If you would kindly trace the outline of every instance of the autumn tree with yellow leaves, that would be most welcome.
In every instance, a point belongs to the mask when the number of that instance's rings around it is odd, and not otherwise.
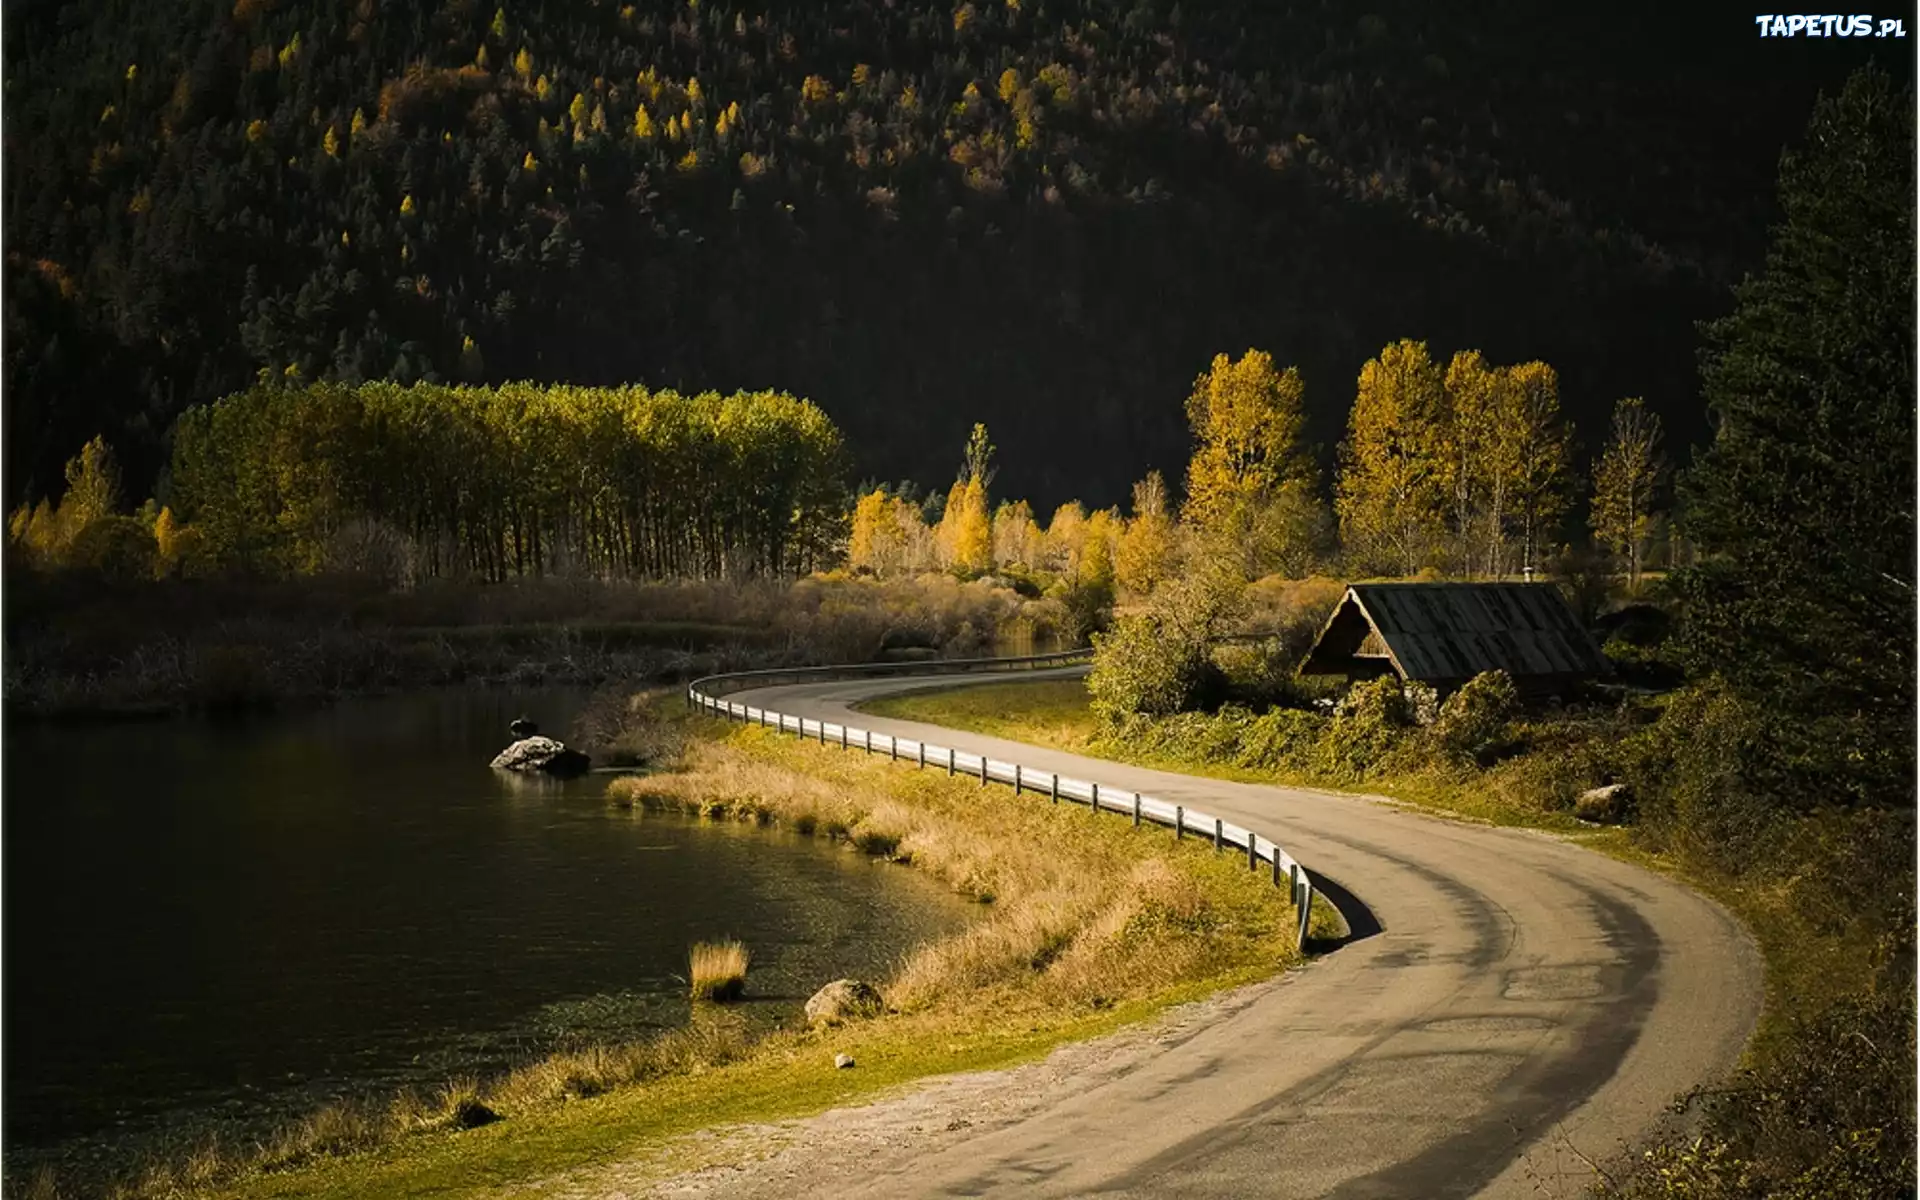
[[[1000,565],[1031,570],[1038,565],[1043,542],[1043,534],[1034,520],[1031,507],[1026,500],[1003,502],[995,509],[992,534],[994,561]]]
[[[1250,349],[1236,361],[1221,353],[1196,381],[1185,408],[1197,444],[1189,464],[1183,516],[1215,553],[1228,554],[1248,577],[1309,566],[1317,541],[1317,472],[1305,441],[1304,386],[1297,368],[1278,369],[1269,353]]]
[[[1571,433],[1560,415],[1557,374],[1545,362],[1492,366],[1478,350],[1457,353],[1444,371],[1431,360],[1425,343],[1405,340],[1389,346],[1363,368],[1343,450],[1336,502],[1343,545],[1352,565],[1359,571],[1404,575],[1443,564],[1460,574],[1493,576],[1537,570],[1545,559],[1551,536],[1566,512]]]
[[[1362,367],[1346,440],[1342,445],[1336,501],[1342,543],[1353,569],[1361,573],[1410,575],[1434,560],[1445,530],[1447,498],[1443,429],[1445,397],[1444,378],[1423,342],[1404,340],[1390,345]]]
[[[1512,389],[1509,374],[1492,364],[1477,349],[1457,352],[1446,369],[1443,386],[1444,412],[1437,439],[1439,463],[1451,526],[1450,566],[1459,574],[1496,576],[1501,573],[1505,546],[1504,526],[1505,504],[1511,481],[1505,421],[1511,411]]]
[[[1093,512],[1085,522],[1082,548],[1073,582],[1084,588],[1111,589],[1115,581],[1116,546],[1124,525],[1115,510],[1105,509]]]
[[[1086,511],[1077,500],[1056,507],[1043,535],[1042,566],[1049,572],[1060,577],[1073,577],[1077,575],[1086,534]]]
[[[965,572],[982,573],[991,570],[994,564],[992,522],[988,505],[987,488],[993,473],[991,462],[993,451],[984,423],[973,426],[964,454],[961,472],[950,490],[936,538],[948,566]]]
[[[1640,398],[1620,399],[1614,410],[1611,437],[1594,469],[1591,525],[1595,543],[1618,556],[1626,566],[1629,587],[1637,589],[1654,516],[1653,501],[1663,472],[1660,447],[1662,432],[1658,415],[1648,412]]]
[[[1136,595],[1149,595],[1172,571],[1175,544],[1175,526],[1168,509],[1166,488],[1160,472],[1152,471],[1132,488],[1132,513],[1119,540],[1115,558],[1115,578],[1123,589]]]
[[[867,571],[877,575],[890,575],[902,567],[903,535],[896,518],[896,500],[886,489],[878,487],[864,493],[858,498],[851,518],[848,553],[849,566],[858,571]]]
[[[1510,477],[1511,528],[1519,543],[1519,570],[1530,576],[1541,567],[1550,548],[1550,537],[1566,514],[1571,484],[1571,430],[1561,415],[1557,372],[1546,363],[1537,361],[1506,368],[1511,387],[1508,406],[1502,417],[1503,467]]]

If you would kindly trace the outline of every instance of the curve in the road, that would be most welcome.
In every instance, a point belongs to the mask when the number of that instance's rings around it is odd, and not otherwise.
[[[931,1154],[872,1164],[839,1194],[850,1196],[1340,1197],[1351,1198],[1578,1196],[1657,1128],[1673,1096],[1732,1071],[1755,1024],[1763,994],[1761,964],[1749,936],[1722,908],[1674,881],[1545,835],[1448,821],[1364,798],[1198,778],[851,711],[855,703],[893,692],[968,682],[908,678],[815,682],[732,693],[729,700],[945,745],[1157,796],[1226,817],[1286,846],[1337,904],[1347,894],[1351,941],[1287,976],[1280,985],[1129,1073]]]

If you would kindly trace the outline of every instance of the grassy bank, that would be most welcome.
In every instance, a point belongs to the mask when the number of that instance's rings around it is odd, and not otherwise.
[[[1336,755],[1320,753],[1327,719],[1305,714],[1286,714],[1282,737],[1262,737],[1254,713],[1228,707],[1221,715],[1189,714],[1158,721],[1136,720],[1118,729],[1105,726],[1090,708],[1086,685],[1080,679],[1053,679],[905,692],[864,702],[858,708],[878,715],[935,724],[1122,762],[1231,780],[1337,790],[1363,790],[1471,819],[1565,832],[1594,831],[1571,812],[1580,788],[1604,782],[1604,771],[1583,773],[1584,764],[1551,766],[1544,753],[1514,756],[1488,772],[1402,753],[1383,770],[1355,770]],[[1546,747],[1569,742],[1574,724],[1541,721],[1525,732]],[[1612,717],[1601,717],[1611,731],[1617,728]]]
[[[677,1135],[712,1125],[769,1120],[821,1110],[924,1076],[1028,1061],[1069,1040],[1094,1036],[1219,989],[1271,975],[1293,962],[1289,898],[1231,854],[1044,800],[747,728],[668,716],[643,705],[657,743],[682,735],[677,769],[620,781],[609,797],[644,822],[664,811],[781,827],[834,841],[883,870],[920,869],[980,902],[980,917],[961,932],[918,948],[877,984],[887,1007],[882,1015],[819,1032],[795,1022],[751,1042],[727,1012],[706,1007],[692,1028],[649,1044],[593,1048],[532,1063],[502,1079],[451,1081],[441,1093],[321,1112],[256,1149],[211,1148],[126,1185],[122,1196],[338,1197],[399,1194],[462,1194],[526,1183],[617,1157],[654,1162],[662,1172],[698,1167],[704,1142],[676,1141]],[[834,1069],[841,1052],[856,1059],[854,1070]]]
[[[1900,901],[1879,893],[1911,857],[1911,814],[1813,809],[1794,823],[1740,823],[1711,807],[1732,739],[1743,735],[1735,714],[1709,690],[1622,705],[1525,714],[1478,729],[1479,746],[1449,747],[1445,712],[1428,724],[1281,710],[1259,715],[1233,708],[1106,725],[1094,714],[1081,681],[1057,679],[910,692],[871,701],[866,710],[1132,763],[1243,781],[1367,791],[1467,819],[1574,834],[1589,847],[1674,876],[1726,905],[1755,936],[1765,960],[1767,1004],[1742,1075],[1688,1099],[1712,1113],[1712,1139],[1662,1143],[1618,1194],[1643,1197],[1871,1196],[1912,1172],[1911,1052],[1911,928],[1884,915]],[[1575,816],[1581,790],[1624,780],[1633,799],[1604,828]]]

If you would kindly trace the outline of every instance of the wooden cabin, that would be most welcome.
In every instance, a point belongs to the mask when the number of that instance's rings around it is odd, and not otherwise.
[[[1366,583],[1351,585],[1299,669],[1302,675],[1343,676],[1353,683],[1391,674],[1448,692],[1484,671],[1505,670],[1523,694],[1562,694],[1579,683],[1609,673],[1605,658],[1555,586],[1542,583]]]

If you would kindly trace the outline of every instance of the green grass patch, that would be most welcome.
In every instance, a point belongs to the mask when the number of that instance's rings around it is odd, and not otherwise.
[[[1246,767],[1208,757],[1200,743],[1192,754],[1141,751],[1140,743],[1104,737],[1102,722],[1091,710],[1084,680],[1050,679],[918,690],[877,698],[858,705],[858,709],[879,716],[938,725],[1109,760],[1228,781],[1351,792],[1351,780],[1328,772]],[[1496,792],[1435,773],[1417,772],[1368,778],[1365,793],[1493,825],[1544,829],[1590,837],[1598,831],[1563,811],[1530,811],[1503,800]]]
[[[880,716],[930,723],[1080,753],[1092,753],[1091,746],[1099,731],[1099,721],[1090,710],[1088,693],[1082,678],[969,685],[902,692],[864,702],[856,708]]]

